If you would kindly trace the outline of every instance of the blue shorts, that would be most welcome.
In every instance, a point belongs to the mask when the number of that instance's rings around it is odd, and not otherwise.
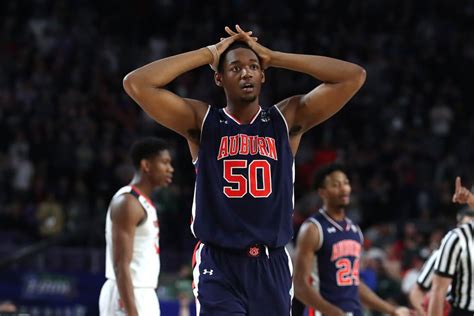
[[[292,270],[291,259],[284,247],[272,249],[264,246],[255,246],[242,250],[234,250],[198,243],[195,250],[193,261],[194,294],[196,298],[197,316],[219,316],[223,315],[244,316],[259,316],[263,315],[282,316],[290,316],[291,302],[293,297]]]

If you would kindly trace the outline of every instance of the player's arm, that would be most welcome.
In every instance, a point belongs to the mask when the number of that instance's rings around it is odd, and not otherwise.
[[[345,315],[341,309],[325,300],[315,288],[310,283],[312,269],[314,265],[314,253],[320,248],[320,235],[318,227],[312,223],[306,222],[302,226],[298,235],[296,248],[294,274],[295,296],[306,305],[316,309],[325,315]]]
[[[423,308],[423,300],[426,293],[425,292],[420,286],[417,282],[410,289],[408,297],[411,304],[416,311],[418,316],[425,316],[427,315],[424,309]]]
[[[452,281],[452,278],[447,276],[443,276],[436,274],[433,277],[433,283],[431,291],[431,296],[428,311],[428,315],[433,316],[442,316],[444,308],[445,301],[448,288]]]
[[[214,53],[206,47],[165,58],[150,63],[131,72],[124,77],[123,85],[126,92],[131,97],[155,120],[162,125],[175,131],[194,143],[198,143],[201,124],[208,107],[206,103],[196,100],[181,97],[165,88],[170,83],[182,74],[204,65],[213,63],[219,56],[232,42],[242,36],[238,34],[222,40],[214,46],[217,51]]]
[[[307,94],[290,97],[282,101],[277,105],[285,117],[290,131],[292,151],[295,155],[302,134],[314,126],[328,119],[337,112],[351,99],[364,83],[366,76],[365,69],[355,64],[333,58],[321,56],[288,53],[273,51],[261,45],[253,38],[247,35],[240,27],[236,26],[237,32],[242,35],[243,40],[259,55],[264,69],[270,67],[283,68],[307,74],[323,82]],[[226,29],[229,34],[237,34],[230,30]]]
[[[136,308],[130,269],[130,264],[132,259],[133,251],[134,236],[136,227],[140,222],[144,220],[146,216],[145,212],[137,200],[130,195],[120,195],[112,202],[111,209],[112,230],[113,254],[113,264],[118,290],[128,316],[134,315],[138,315]]]
[[[391,304],[381,298],[370,289],[364,282],[360,282],[358,289],[360,298],[362,303],[370,309],[378,311],[387,314],[400,316],[409,315],[409,310],[405,307],[398,307]]]

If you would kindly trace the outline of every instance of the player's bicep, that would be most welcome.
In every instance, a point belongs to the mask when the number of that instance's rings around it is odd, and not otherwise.
[[[112,203],[110,216],[112,221],[112,227],[111,231],[113,248],[112,249],[112,258],[115,269],[121,265],[127,265],[131,262],[133,251],[134,236],[136,227],[144,218],[145,214],[139,203],[134,198],[124,195],[120,196]]]
[[[361,75],[352,80],[335,83],[322,83],[307,94],[292,97],[284,101],[285,114],[290,130],[300,133],[304,133],[311,128],[325,121],[336,113],[351,99],[360,88],[366,77]]]
[[[295,120],[303,127],[303,132],[325,121],[336,113],[352,98],[362,85],[363,81],[352,80],[338,83],[323,83],[302,97],[295,116]]]
[[[189,139],[196,138],[200,138],[196,135],[200,132],[201,123],[207,109],[207,105],[201,101],[183,98],[168,90],[138,83],[133,79],[132,75],[128,75],[124,80],[124,88],[128,95],[137,102],[144,111],[158,123],[176,132]]]
[[[318,229],[313,223],[306,222],[302,226],[298,235],[297,239],[295,257],[295,268],[294,273],[295,283],[301,284],[309,282],[309,279],[311,275],[313,268],[315,253],[318,247],[319,243],[319,234]]]

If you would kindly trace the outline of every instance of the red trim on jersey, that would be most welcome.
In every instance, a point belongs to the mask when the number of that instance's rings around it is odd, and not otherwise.
[[[234,116],[227,112],[228,111],[224,108],[223,110],[225,114],[231,118],[231,119],[237,123],[237,124],[242,125],[242,124],[239,119],[238,119]],[[261,108],[259,105],[259,109],[252,119],[249,124],[252,124],[256,119],[260,113],[261,112]]]
[[[144,195],[136,186],[132,185],[130,185],[132,188],[134,190],[140,195],[144,197],[148,202],[150,205],[154,207],[154,205],[148,196]]]
[[[201,241],[198,241],[194,249],[192,259],[192,266],[193,270],[196,264],[196,255],[199,245],[200,247]]]
[[[315,309],[311,308],[308,308],[308,316],[315,316]]]

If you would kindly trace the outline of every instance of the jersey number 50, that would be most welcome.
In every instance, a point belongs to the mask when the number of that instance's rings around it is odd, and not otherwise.
[[[234,186],[224,186],[223,191],[226,196],[230,198],[241,198],[249,192],[254,198],[267,198],[272,192],[272,184],[270,163],[266,160],[254,160],[247,165],[247,160],[225,160],[223,163],[223,178],[230,184],[234,184]],[[242,169],[248,169],[248,178],[241,174],[233,173],[237,170]],[[262,178],[263,179],[261,187],[258,186],[257,175],[258,170],[261,170]]]

